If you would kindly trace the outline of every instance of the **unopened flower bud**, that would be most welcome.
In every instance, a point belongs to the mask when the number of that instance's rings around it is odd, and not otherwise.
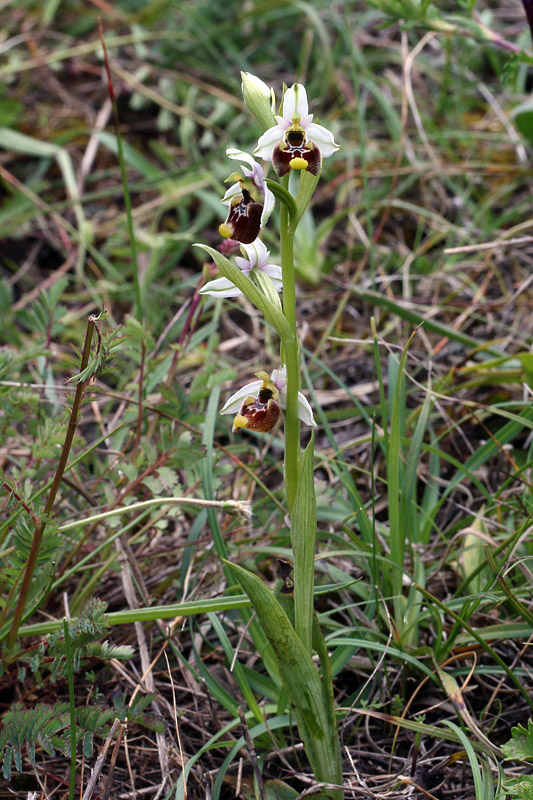
[[[242,82],[242,89],[244,101],[250,111],[265,130],[272,127],[276,122],[273,112],[274,98],[273,90],[269,87],[260,79],[250,73],[241,72]]]

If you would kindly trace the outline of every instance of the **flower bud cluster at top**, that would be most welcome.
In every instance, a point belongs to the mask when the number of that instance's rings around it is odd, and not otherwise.
[[[242,73],[242,90],[245,103],[256,119],[266,129],[258,142],[253,154],[266,162],[272,162],[275,171],[280,178],[294,171],[306,171],[315,176],[321,172],[322,159],[331,155],[338,149],[332,133],[322,126],[313,122],[313,115],[308,113],[308,105],[305,87],[299,83],[286,90],[282,99],[280,116],[275,114],[275,98],[273,90],[260,79],[249,73]],[[259,237],[274,207],[274,195],[267,185],[264,168],[251,154],[230,147],[226,152],[229,158],[240,163],[240,169],[232,172],[226,182],[231,184],[222,199],[228,210],[225,222],[218,227],[222,237],[239,242],[242,255],[234,260],[242,273],[248,277],[262,273],[262,280],[270,281],[274,292],[283,291],[281,266],[269,263],[269,252]],[[286,370],[274,370],[270,379],[266,373],[257,373],[260,380],[248,385],[232,396],[221,413],[233,413],[241,406],[234,423],[234,431],[244,427],[252,430],[269,431],[274,426],[285,404]],[[219,297],[236,297],[244,294],[230,279],[223,277],[205,283],[199,293]],[[305,397],[298,392],[298,416],[307,425],[315,425],[312,411]]]
[[[286,90],[282,100],[280,116],[274,114],[275,104],[274,91],[259,78],[249,73],[242,73],[242,89],[245,103],[256,118],[267,130],[259,139],[253,154],[272,164],[278,176],[282,177],[292,170],[309,172],[315,176],[320,172],[323,158],[332,155],[338,148],[332,133],[324,127],[313,122],[313,115],[308,113],[308,105],[305,87],[299,83]],[[222,236],[240,243],[243,258],[236,258],[237,265],[248,277],[258,270],[270,277],[277,292],[282,290],[281,268],[268,262],[270,254],[259,237],[273,210],[275,201],[272,191],[268,188],[263,167],[252,155],[235,148],[230,148],[225,152],[230,159],[240,162],[240,169],[231,173],[226,182],[231,184],[222,199],[228,210],[225,222],[218,227]],[[243,293],[226,277],[208,282],[200,293],[221,297],[236,297]]]

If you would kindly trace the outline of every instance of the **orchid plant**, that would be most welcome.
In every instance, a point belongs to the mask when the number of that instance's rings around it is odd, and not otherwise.
[[[273,652],[315,777],[325,786],[317,796],[337,800],[343,797],[340,749],[336,727],[330,664],[313,606],[316,511],[313,471],[313,434],[303,454],[300,443],[300,424],[316,428],[312,408],[300,389],[300,349],[297,323],[293,240],[296,228],[310,201],[320,175],[323,160],[339,149],[330,130],[312,121],[304,85],[296,84],[286,89],[282,98],[280,115],[275,115],[275,92],[256,76],[242,73],[242,85],[245,104],[265,130],[252,155],[232,147],[226,151],[229,158],[240,163],[240,170],[232,172],[227,181],[231,184],[221,201],[228,207],[226,219],[219,227],[220,234],[239,243],[242,255],[233,262],[216,249],[197,244],[212,257],[222,276],[205,284],[199,293],[224,298],[246,296],[276,331],[280,341],[280,364],[270,374],[262,368],[253,380],[233,393],[220,412],[234,415],[233,431],[271,431],[283,418],[284,441],[284,472],[293,556],[292,577],[279,591],[272,592],[258,576],[234,564],[228,564],[249,597]],[[274,208],[276,198],[280,201],[280,266],[270,262],[270,254],[260,236]],[[279,180],[267,179],[264,167],[254,156],[272,164]],[[315,652],[319,657],[320,671],[312,660]],[[292,172],[300,178],[288,185]]]

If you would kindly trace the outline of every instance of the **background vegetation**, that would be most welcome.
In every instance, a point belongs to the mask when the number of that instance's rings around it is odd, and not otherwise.
[[[305,350],[307,392],[319,422],[314,469],[319,515],[316,606],[332,660],[347,797],[532,798],[532,541],[533,363],[531,161],[527,111],[518,128],[514,110],[526,101],[533,81],[530,32],[519,0],[429,3],[406,0],[351,2],[160,0],[7,2],[1,4],[0,173],[0,398],[0,635],[3,657],[0,697],[3,796],[65,797],[72,786],[79,797],[295,798],[314,788],[284,693],[258,641],[245,596],[227,581],[221,554],[274,582],[288,547],[279,429],[271,435],[233,435],[219,408],[226,397],[261,369],[272,371],[276,348],[247,302],[200,299],[196,292],[213,271],[193,242],[219,247],[227,146],[251,148],[261,132],[240,99],[240,70],[251,71],[281,92],[282,83],[305,82],[313,111],[333,132],[342,149],[324,163],[321,185],[298,237],[299,313]],[[99,15],[105,31],[123,145],[119,153],[98,31]],[[77,421],[76,396],[82,409],[61,483],[53,484],[71,420]],[[38,530],[43,540],[23,608],[19,601]],[[92,349],[81,358],[87,330],[93,329]],[[13,625],[19,603],[22,626]]]

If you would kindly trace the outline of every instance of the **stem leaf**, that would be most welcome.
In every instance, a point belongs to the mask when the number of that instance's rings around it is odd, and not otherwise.
[[[324,702],[321,681],[310,655],[292,626],[287,615],[274,595],[259,577],[239,566],[227,562],[249,597],[278,661],[280,673],[285,690],[294,707],[295,716],[310,764],[317,780],[337,784],[342,783],[342,771],[335,744],[337,733]],[[342,798],[342,790],[324,790],[324,796],[337,800]]]
[[[297,216],[297,204],[294,198],[289,191],[278,182],[267,178],[266,182],[267,186],[278,200],[285,205],[292,220]]]
[[[269,300],[258,287],[221,253],[213,248],[202,244],[195,244],[194,246],[204,250],[213,260],[223,276],[232,282],[263,314],[269,323],[274,327],[281,339],[291,338],[291,330],[281,310]]]

